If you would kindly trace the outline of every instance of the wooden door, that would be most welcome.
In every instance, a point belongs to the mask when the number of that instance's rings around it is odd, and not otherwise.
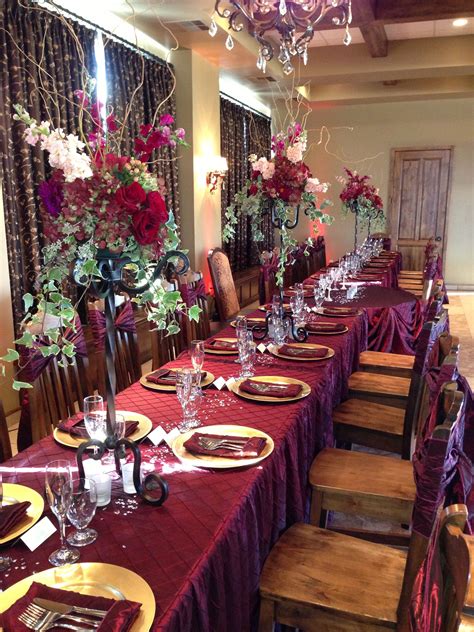
[[[437,241],[440,253],[443,257],[446,240],[446,222],[451,170],[452,147],[423,149],[392,149],[391,182],[389,205],[389,218],[392,241],[403,254],[403,268],[409,270],[424,270],[424,250],[428,240],[432,237]]]

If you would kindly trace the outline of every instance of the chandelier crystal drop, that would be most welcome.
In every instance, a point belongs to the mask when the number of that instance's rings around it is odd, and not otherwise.
[[[294,67],[291,58],[298,57],[306,66],[308,59],[308,47],[313,38],[316,26],[326,18],[335,26],[346,27],[342,43],[349,45],[352,39],[349,29],[352,19],[351,0],[215,0],[215,14],[228,21],[229,31],[240,32],[245,28],[257,41],[259,45],[257,67],[264,72],[267,63],[276,55],[282,65],[284,74],[292,74]],[[235,44],[229,32],[226,42],[226,48],[231,51]],[[218,30],[213,16],[209,32],[213,37]]]

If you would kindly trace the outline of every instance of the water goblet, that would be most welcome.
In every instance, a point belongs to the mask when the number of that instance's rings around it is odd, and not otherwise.
[[[255,374],[254,370],[254,366],[256,355],[256,343],[252,341],[246,344],[242,349],[241,356],[241,367],[240,378],[246,378],[251,377]]]
[[[45,489],[47,500],[52,511],[58,520],[60,531],[60,548],[53,552],[48,558],[50,563],[54,566],[60,566],[75,562],[80,558],[79,550],[66,546],[65,530],[66,526],[65,524],[67,512],[71,503],[72,491],[72,478],[70,464],[67,460],[58,460],[47,463],[45,470]]]
[[[9,569],[11,564],[11,559],[10,557],[5,555],[5,556],[0,554],[0,572],[3,572]],[[3,485],[2,474],[0,471],[0,508],[1,510],[3,499]]]
[[[106,406],[103,398],[99,395],[92,395],[84,398],[84,421],[87,432],[90,438],[95,440],[104,441],[106,437]],[[97,453],[97,448],[94,448],[94,452]]]
[[[71,500],[67,512],[67,516],[70,522],[77,530],[67,537],[67,542],[74,546],[85,546],[95,541],[97,537],[97,531],[88,527],[96,512],[97,502],[97,497],[95,481],[88,479],[86,489],[86,479],[82,478],[73,478],[71,483],[72,487]]]

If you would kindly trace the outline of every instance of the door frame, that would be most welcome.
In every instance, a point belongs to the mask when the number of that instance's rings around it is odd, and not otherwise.
[[[444,270],[447,249],[448,231],[448,214],[450,207],[453,165],[454,145],[436,145],[434,146],[410,147],[392,147],[390,151],[390,159],[389,188],[387,214],[388,233],[391,234],[392,230],[393,203],[395,195],[393,174],[394,176],[395,156],[396,152],[450,150],[450,158],[448,174],[448,182],[446,200],[446,211],[444,221],[444,238],[442,260]],[[398,246],[398,238],[397,240],[397,248]]]

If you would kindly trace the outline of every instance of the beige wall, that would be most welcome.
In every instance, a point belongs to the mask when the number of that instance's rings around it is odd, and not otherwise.
[[[5,224],[3,210],[3,198],[1,193],[2,183],[0,179],[0,270],[2,271],[0,275],[0,315],[2,313],[0,329],[0,355],[4,355],[8,348],[15,347],[12,343],[14,336],[12,310],[6,244]],[[0,377],[0,396],[7,414],[14,410],[18,407],[18,393],[11,388],[11,382],[13,374],[13,365],[6,363],[6,377]]]
[[[307,156],[307,162],[316,176],[331,183],[329,196],[334,203],[333,212],[337,221],[330,227],[326,228],[329,258],[338,257],[351,247],[353,236],[353,218],[342,219],[338,195],[342,187],[335,179],[335,175],[342,175],[343,165],[372,175],[375,183],[379,186],[383,200],[387,204],[389,180],[390,149],[398,147],[426,147],[440,145],[453,145],[454,149],[451,192],[448,215],[448,230],[445,272],[447,282],[452,285],[474,286],[474,108],[474,99],[448,99],[413,102],[329,107],[314,110],[308,118],[309,140],[313,144]],[[309,232],[308,219],[302,219],[296,233],[298,238],[305,238]],[[329,127],[330,140],[325,151],[327,134],[323,134],[323,141],[318,145],[322,125]]]
[[[192,147],[180,151],[179,180],[180,192],[182,245],[189,250],[189,256],[193,269],[202,271],[207,282],[210,282],[206,255],[209,249],[221,245],[221,217],[220,190],[211,195],[206,182],[206,175],[210,156],[220,155],[220,119],[219,70],[191,50],[181,50],[173,53],[172,63],[175,67],[177,82],[176,92],[177,106],[177,124],[186,128],[187,138]]]

